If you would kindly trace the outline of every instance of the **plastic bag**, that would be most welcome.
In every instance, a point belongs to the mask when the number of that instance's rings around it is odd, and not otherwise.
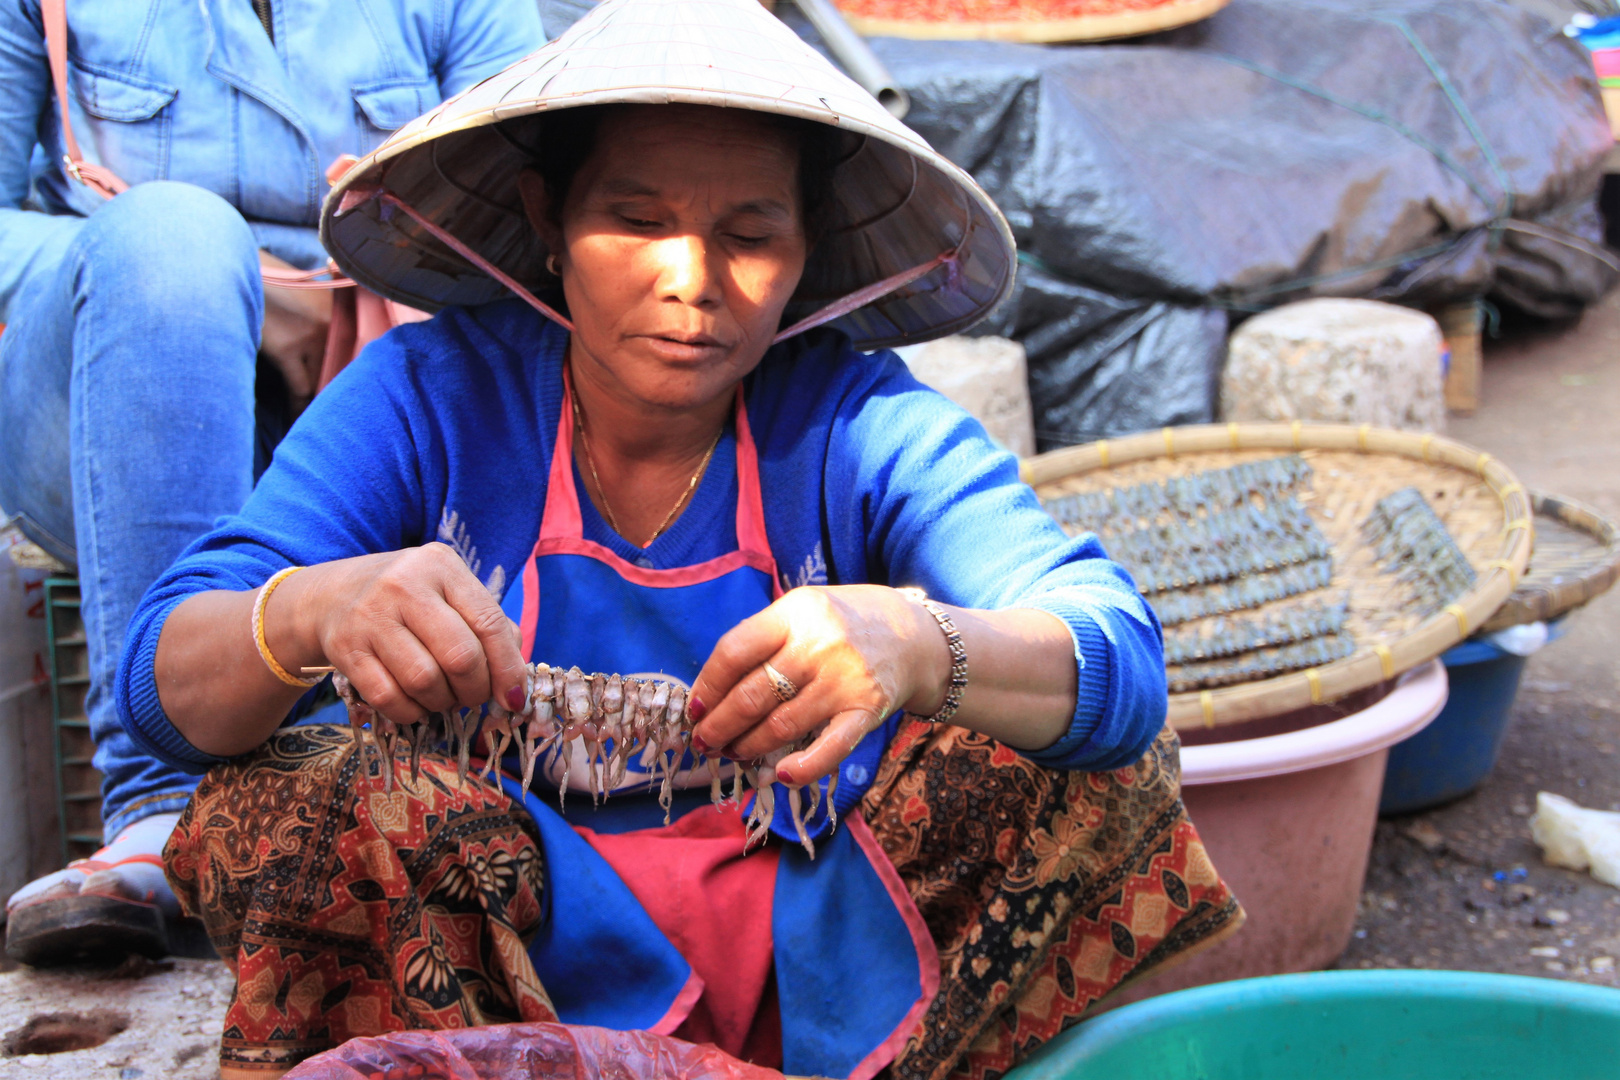
[[[286,1080],[554,1080],[781,1080],[783,1074],[739,1061],[712,1046],[699,1046],[666,1036],[551,1023],[524,1023],[437,1031],[410,1031],[353,1040],[307,1060],[286,1074]]]

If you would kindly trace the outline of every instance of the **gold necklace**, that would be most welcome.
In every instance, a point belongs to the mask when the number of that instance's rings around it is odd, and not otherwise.
[[[723,426],[708,448],[701,463],[677,501],[645,544],[639,545],[644,551],[664,532],[690,499],[706,469],[723,433]],[[599,478],[590,447],[577,397],[572,400],[576,430],[579,434],[592,480],[610,525],[617,534],[625,536],[620,528]]]

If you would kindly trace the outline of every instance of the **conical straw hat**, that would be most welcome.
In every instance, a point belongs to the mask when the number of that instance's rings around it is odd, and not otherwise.
[[[614,103],[711,105],[756,110],[825,123],[857,136],[834,174],[830,217],[784,320],[790,325],[831,320],[865,349],[922,341],[960,331],[978,321],[1012,289],[1015,246],[1003,216],[981,188],[753,0],[606,0],[548,46],[409,123],[340,177],[324,205],[321,238],[338,264],[364,286],[407,305],[428,309],[496,301],[511,289],[551,314],[532,294],[547,288],[544,245],[524,218],[515,180],[530,159],[499,122],[564,108]]]

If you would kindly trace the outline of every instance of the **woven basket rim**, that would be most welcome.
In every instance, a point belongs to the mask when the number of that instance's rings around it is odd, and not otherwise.
[[[1182,730],[1262,719],[1337,700],[1345,695],[1384,682],[1435,657],[1482,627],[1510,596],[1527,568],[1533,539],[1533,508],[1530,495],[1509,469],[1490,454],[1441,435],[1413,433],[1371,426],[1296,421],[1289,423],[1235,423],[1173,427],[1051,451],[1021,461],[1021,476],[1033,487],[1120,464],[1190,454],[1256,450],[1324,450],[1410,458],[1474,473],[1501,502],[1505,521],[1500,549],[1480,568],[1474,588],[1391,643],[1358,648],[1350,656],[1328,664],[1237,685],[1169,695],[1168,724]]]
[[[1538,621],[1549,621],[1580,607],[1608,591],[1620,577],[1620,525],[1589,504],[1568,496],[1531,490],[1534,516],[1554,518],[1569,527],[1589,534],[1606,548],[1606,557],[1578,577],[1531,590],[1518,588],[1480,629],[1485,633]],[[1533,571],[1534,552],[1532,548],[1531,565]]]

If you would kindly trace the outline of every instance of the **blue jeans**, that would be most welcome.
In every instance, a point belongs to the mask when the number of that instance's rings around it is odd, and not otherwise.
[[[90,670],[86,708],[103,782],[103,818],[108,841],[133,820],[184,807],[198,780],[142,753],[123,730],[113,696],[113,681],[129,619],[143,593],[187,545],[244,504],[254,481],[256,355],[262,320],[262,289],[254,237],[241,214],[222,198],[196,187],[171,181],[138,185],[110,201],[63,238],[56,262],[40,269],[20,290],[0,342],[0,504],[32,540],[79,569]]]

